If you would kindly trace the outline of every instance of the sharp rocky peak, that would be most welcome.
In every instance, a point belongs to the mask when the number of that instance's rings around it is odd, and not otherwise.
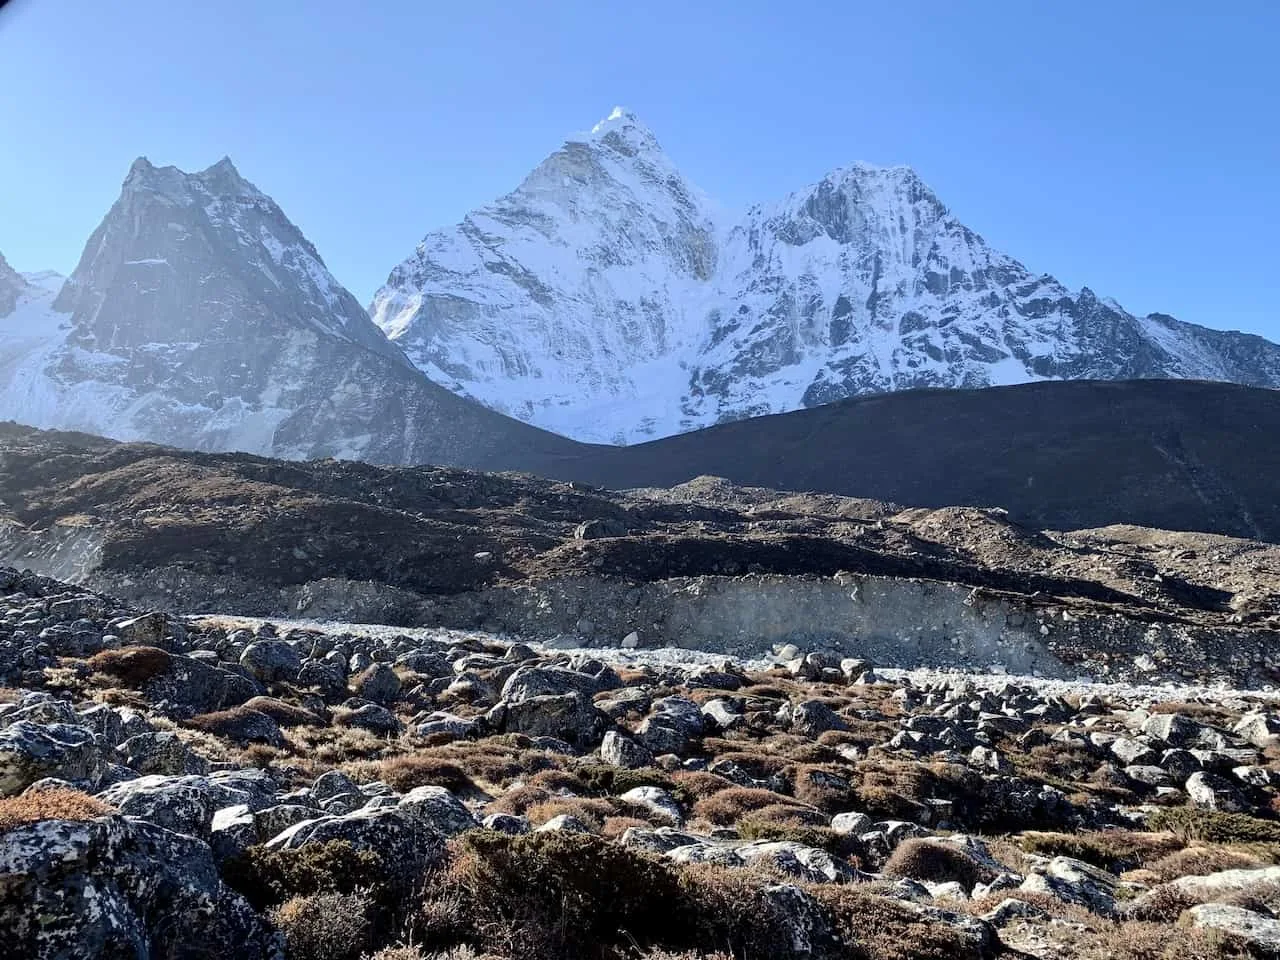
[[[256,187],[242,176],[228,155],[205,169],[195,172],[186,172],[173,165],[155,166],[144,156],[134,160],[122,188],[127,193],[146,191],[161,194],[173,200],[193,199],[197,197],[222,199],[245,198],[259,199],[264,196]]]

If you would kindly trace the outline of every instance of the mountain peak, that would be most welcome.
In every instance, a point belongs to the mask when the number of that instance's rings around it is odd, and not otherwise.
[[[632,156],[640,152],[661,152],[661,147],[654,133],[638,119],[635,113],[620,106],[615,106],[610,114],[592,127],[589,136],[592,141],[599,142],[625,155]]]
[[[196,173],[188,173],[173,165],[156,166],[144,156],[140,156],[132,163],[123,185],[125,190],[143,189],[162,194],[176,200],[195,192],[211,194],[215,196],[260,196],[260,191],[241,176],[231,159],[226,156],[212,165]]]

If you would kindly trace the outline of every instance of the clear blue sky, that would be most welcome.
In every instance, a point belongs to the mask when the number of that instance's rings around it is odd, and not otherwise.
[[[1135,312],[1165,311],[1195,322],[1280,336],[1280,78],[1276,64],[1280,6],[1275,0],[1149,0],[833,2],[544,0],[540,2],[264,0],[193,4],[156,0],[13,0],[0,16],[0,248],[18,268],[70,271],[136,155],[196,170],[228,154],[312,239],[333,271],[363,302],[424,234],[509,190],[569,133],[589,127],[618,103],[637,112],[690,177],[729,208],[780,196],[849,161],[912,164],[964,222],[1034,269],[1114,297]]]

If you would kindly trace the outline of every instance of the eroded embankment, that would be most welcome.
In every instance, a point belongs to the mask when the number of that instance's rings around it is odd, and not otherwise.
[[[1048,603],[947,582],[843,574],[830,578],[768,576],[676,578],[645,583],[575,577],[428,598],[374,583],[327,579],[284,589],[182,570],[160,570],[141,578],[96,572],[85,581],[95,589],[138,603],[183,612],[213,612],[461,628],[614,647],[634,633],[642,647],[666,646],[750,656],[787,642],[870,658],[881,665],[1003,669],[1016,673],[1061,677],[1092,676],[1147,681],[1223,678],[1252,688],[1272,683],[1280,674],[1280,648],[1275,631],[1252,628],[1203,627],[1161,617],[1140,618],[1088,604]]]

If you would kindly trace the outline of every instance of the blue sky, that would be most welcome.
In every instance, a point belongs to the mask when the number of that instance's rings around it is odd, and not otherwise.
[[[1186,320],[1280,337],[1280,186],[1280,72],[1274,68],[1280,5],[1273,2],[1003,2],[688,2],[397,0],[177,4],[155,0],[13,0],[0,14],[0,249],[18,268],[71,270],[136,155],[197,170],[228,154],[311,238],[334,273],[364,302],[424,233],[507,191],[571,132],[588,128],[618,103],[638,113],[690,178],[729,208],[782,196],[848,161],[912,164],[965,223],[1033,269],[1117,299],[1134,312],[1166,311]]]

